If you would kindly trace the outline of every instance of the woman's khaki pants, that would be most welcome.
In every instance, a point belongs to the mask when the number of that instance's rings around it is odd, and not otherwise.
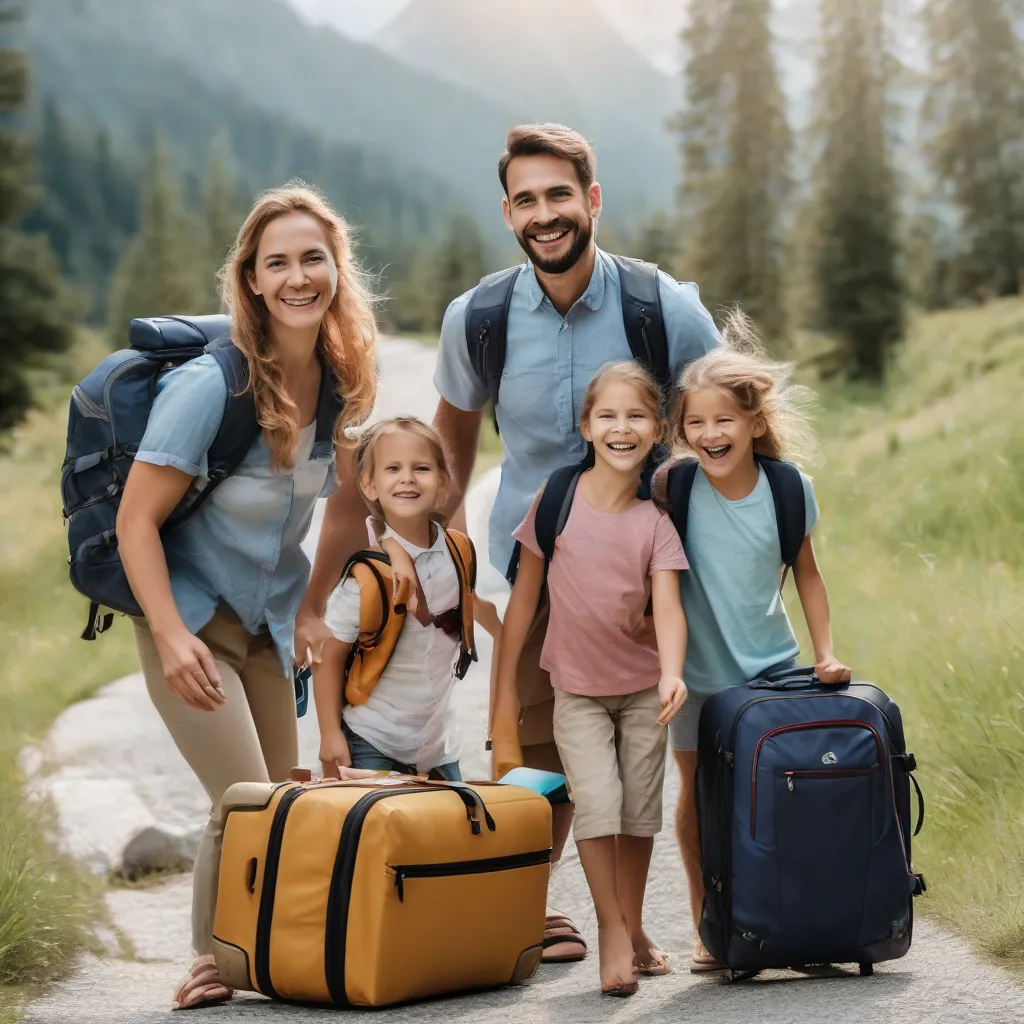
[[[213,807],[195,861],[192,915],[192,940],[196,955],[210,954],[222,836],[218,807],[225,790],[235,782],[250,781],[262,782],[286,780],[297,759],[297,728],[293,683],[284,674],[278,654],[269,634],[251,635],[228,606],[221,604],[212,620],[197,634],[210,649],[220,672],[226,703],[211,712],[194,709],[173,695],[163,675],[159,654],[147,623],[135,619],[136,638],[144,677],[151,699],[181,753],[205,789]]]

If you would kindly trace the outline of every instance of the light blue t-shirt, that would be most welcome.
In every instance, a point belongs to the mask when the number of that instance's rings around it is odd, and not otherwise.
[[[531,263],[523,264],[513,290],[508,318],[506,358],[500,386],[497,419],[504,446],[499,487],[490,518],[489,555],[492,565],[504,576],[514,547],[512,532],[521,524],[537,491],[555,469],[581,460],[586,449],[578,428],[579,408],[585,389],[598,369],[608,362],[632,358],[623,323],[618,267],[610,256],[598,249],[594,272],[586,290],[563,318],[543,292]],[[696,284],[677,282],[663,273],[659,274],[659,291],[673,375],[720,343],[719,331],[700,301]],[[434,385],[442,398],[459,410],[481,410],[488,398],[487,390],[470,363],[465,330],[466,315],[475,288],[451,302],[443,321]]]
[[[315,502],[335,490],[333,420],[329,414],[330,382],[325,373],[320,396],[317,422],[301,431],[293,468],[280,471],[273,469],[271,449],[261,431],[241,463],[193,517],[163,538],[172,591],[179,612],[187,628],[196,633],[210,621],[220,601],[227,602],[250,633],[271,632],[285,675],[291,672],[294,619],[309,580],[310,564],[300,546],[309,529]],[[220,426],[228,398],[227,383],[214,357],[206,354],[176,368],[159,378],[158,390],[136,460],[160,466],[172,466],[196,478],[196,488],[207,483],[207,454]]]
[[[702,469],[698,468],[691,493],[684,546],[690,569],[680,574],[680,589],[687,622],[688,640],[683,680],[694,693],[707,694],[757,678],[760,673],[797,657],[800,649],[779,591],[782,558],[772,491],[763,469],[759,469],[758,481],[750,495],[735,501],[723,497],[709,482]],[[811,480],[801,473],[806,509],[806,535],[811,532],[819,516]]]

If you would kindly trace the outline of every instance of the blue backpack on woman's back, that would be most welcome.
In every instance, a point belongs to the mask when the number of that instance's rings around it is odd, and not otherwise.
[[[163,533],[175,529],[196,513],[218,484],[237,468],[259,433],[253,396],[244,392],[248,369],[242,352],[231,343],[229,316],[213,315],[190,318],[166,317],[132,320],[128,348],[110,354],[71,392],[66,451],[61,477],[63,514],[68,526],[70,579],[75,588],[90,600],[89,620],[81,638],[91,640],[111,626],[113,615],[99,613],[100,606],[136,616],[142,614],[125,576],[115,536],[116,517],[127,476],[146,429],[160,375],[209,351],[223,371],[229,395],[220,428],[208,454],[209,484],[197,497],[175,510],[163,525]]]

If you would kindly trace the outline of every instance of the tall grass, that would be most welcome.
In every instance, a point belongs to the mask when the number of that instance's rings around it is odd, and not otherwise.
[[[0,668],[0,1019],[17,1000],[21,989],[61,976],[78,950],[89,944],[89,923],[97,908],[96,889],[92,882],[55,856],[46,841],[46,808],[28,806],[22,798],[16,755],[29,739],[40,734],[66,705],[89,695],[96,687],[132,669],[133,659],[130,631],[119,625],[90,646],[79,639],[88,605],[68,584],[66,539],[61,514],[59,483],[70,386],[104,353],[102,343],[86,335],[58,372],[44,379],[42,407],[6,440],[0,461],[0,648],[4,653]]]
[[[916,753],[928,805],[926,825],[914,847],[915,863],[928,877],[929,893],[918,905],[1000,962],[1024,970],[1024,431],[1020,397],[1024,388],[1024,302],[1007,301],[979,310],[948,313],[919,320],[902,352],[890,386],[880,395],[823,392],[820,431],[825,459],[813,473],[822,514],[815,542],[830,591],[837,653],[890,693],[903,709],[910,748]]]

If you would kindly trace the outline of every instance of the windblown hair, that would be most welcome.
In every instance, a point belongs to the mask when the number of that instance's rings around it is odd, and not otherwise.
[[[426,442],[436,463],[439,472],[447,482],[451,480],[449,455],[443,438],[433,426],[413,416],[401,415],[396,417],[378,421],[360,433],[356,446],[354,456],[356,480],[361,492],[361,481],[364,476],[373,474],[375,467],[375,448],[378,441],[385,435],[398,432],[407,432]],[[376,518],[383,520],[383,511],[378,502],[371,501],[364,495],[364,499]],[[438,513],[431,517],[443,523],[443,519]]]
[[[549,155],[572,163],[579,183],[585,192],[595,180],[597,163],[595,153],[589,142],[579,133],[563,125],[553,123],[515,125],[508,131],[505,150],[499,159],[498,174],[503,191],[508,195],[507,180],[508,166],[514,158],[524,156]]]
[[[639,394],[643,405],[651,414],[657,423],[664,428],[661,391],[655,379],[643,364],[635,360],[610,362],[601,367],[590,381],[583,396],[580,411],[580,422],[587,420],[591,414],[601,389],[610,382],[619,382],[633,386]]]
[[[741,310],[733,309],[722,329],[722,345],[694,361],[681,373],[671,416],[673,442],[685,454],[693,454],[686,442],[684,427],[687,395],[698,389],[720,388],[730,392],[741,408],[750,415],[760,417],[765,427],[765,434],[752,440],[755,454],[802,463],[812,461],[817,448],[808,412],[815,396],[809,389],[791,382],[793,364],[772,361],[768,358],[764,346],[751,321]]]
[[[321,323],[316,349],[326,369],[333,371],[344,408],[333,429],[336,445],[349,445],[346,429],[364,422],[373,408],[377,384],[376,340],[377,334],[373,296],[368,279],[355,260],[348,226],[316,190],[298,181],[261,193],[244,221],[221,274],[224,307],[232,314],[232,341],[245,354],[249,372],[249,388],[254,395],[258,419],[271,449],[274,469],[290,467],[301,427],[297,405],[285,391],[283,373],[269,334],[269,315],[263,299],[252,292],[246,275],[254,270],[259,242],[267,225],[276,218],[295,212],[309,213],[324,225],[338,273],[338,287]]]

